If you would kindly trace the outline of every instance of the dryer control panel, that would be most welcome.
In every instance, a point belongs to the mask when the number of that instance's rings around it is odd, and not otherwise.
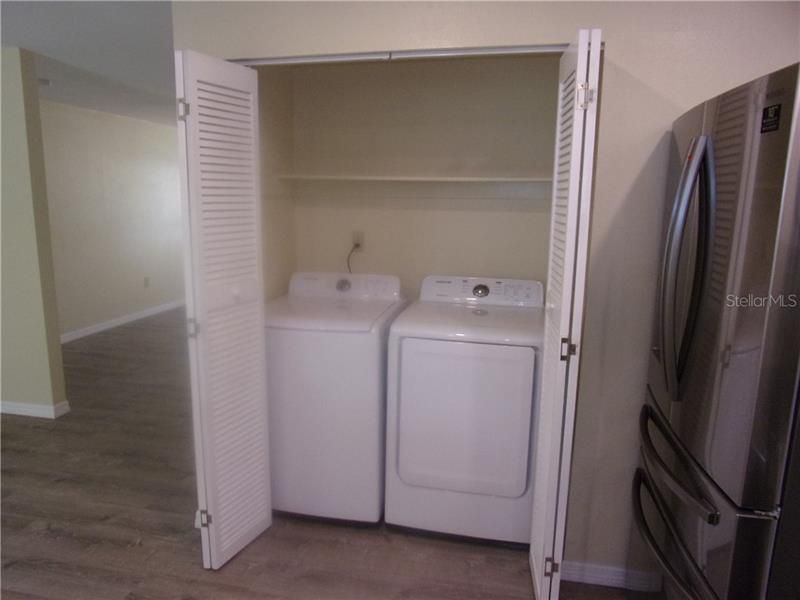
[[[475,277],[429,276],[424,279],[420,295],[420,301],[429,301],[502,306],[543,307],[544,293],[542,282],[533,280],[498,279]]]

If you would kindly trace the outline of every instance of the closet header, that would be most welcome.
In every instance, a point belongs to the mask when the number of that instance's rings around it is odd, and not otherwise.
[[[365,62],[420,59],[431,58],[464,58],[469,57],[561,53],[567,48],[567,44],[554,44],[550,45],[531,45],[455,48],[425,49],[376,52],[291,56],[284,57],[236,59],[230,61],[247,66],[336,63],[351,62]]]

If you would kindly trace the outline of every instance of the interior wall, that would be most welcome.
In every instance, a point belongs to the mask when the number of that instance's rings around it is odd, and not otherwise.
[[[579,27],[602,27],[605,44],[592,224],[587,305],[568,519],[566,560],[623,568],[628,564],[631,524],[630,483],[638,458],[637,415],[643,400],[662,224],[668,133],[674,120],[691,107],[734,86],[798,60],[800,56],[800,3],[751,2],[724,3],[574,2],[405,2],[383,3],[182,2],[173,4],[174,45],[226,58],[262,57],[406,49],[561,43],[573,40]],[[644,549],[631,557],[637,563],[647,555]]]
[[[2,411],[53,417],[67,411],[61,351],[58,335],[57,313],[45,181],[37,81],[32,54],[18,49],[3,47],[2,52],[2,229],[0,234],[2,242],[2,405]]]
[[[177,140],[175,127],[43,100],[41,107],[46,175],[49,197],[59,316],[61,333],[69,333],[167,304],[179,303],[183,300],[181,211],[178,183]]]
[[[533,57],[427,60],[308,66],[293,69],[292,169],[295,174],[385,177],[551,177],[556,112],[558,57],[542,55]],[[423,277],[432,274],[546,279],[549,220],[549,182],[520,184],[333,180],[294,183],[296,239],[296,265],[299,270],[344,270],[354,231],[364,234],[364,247],[351,260],[354,271],[397,274],[408,297],[416,297]]]
[[[259,89],[261,170],[262,218],[265,293],[268,300],[287,293],[290,276],[296,267],[295,242],[296,238],[294,209],[290,183],[277,176],[292,170],[292,124],[293,102],[291,69],[279,67],[259,70]]]
[[[338,202],[297,199],[295,215],[297,226],[297,269],[305,271],[333,271],[346,272],[346,257],[351,247],[353,230],[364,233],[364,250],[353,254],[351,261],[353,272],[394,274],[399,276],[404,295],[409,298],[417,298],[422,279],[429,274],[498,277],[546,280],[549,231],[549,212],[531,210],[527,206],[519,207],[503,205],[495,210],[485,207],[489,201],[481,200],[466,210],[458,205],[470,202],[460,198],[450,198],[433,202],[421,202],[408,198],[387,201],[382,199],[350,202]]]
[[[421,176],[495,175],[552,177],[552,169],[557,91],[558,55],[491,57],[463,59],[387,61],[298,67],[293,70],[294,100],[294,170],[299,173],[316,173]]]

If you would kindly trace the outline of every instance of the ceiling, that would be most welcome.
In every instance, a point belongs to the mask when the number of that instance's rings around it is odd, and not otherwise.
[[[41,98],[157,122],[175,123],[174,80],[171,4],[166,2],[20,2],[3,0],[0,6],[2,13],[2,45],[28,49],[38,54],[36,62],[38,78],[48,80],[40,88]]]

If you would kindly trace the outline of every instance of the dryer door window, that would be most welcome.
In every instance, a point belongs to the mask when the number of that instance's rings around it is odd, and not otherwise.
[[[515,498],[523,495],[527,488],[535,355],[532,348],[409,338],[402,341],[398,417],[398,473],[405,484],[440,489]]]

